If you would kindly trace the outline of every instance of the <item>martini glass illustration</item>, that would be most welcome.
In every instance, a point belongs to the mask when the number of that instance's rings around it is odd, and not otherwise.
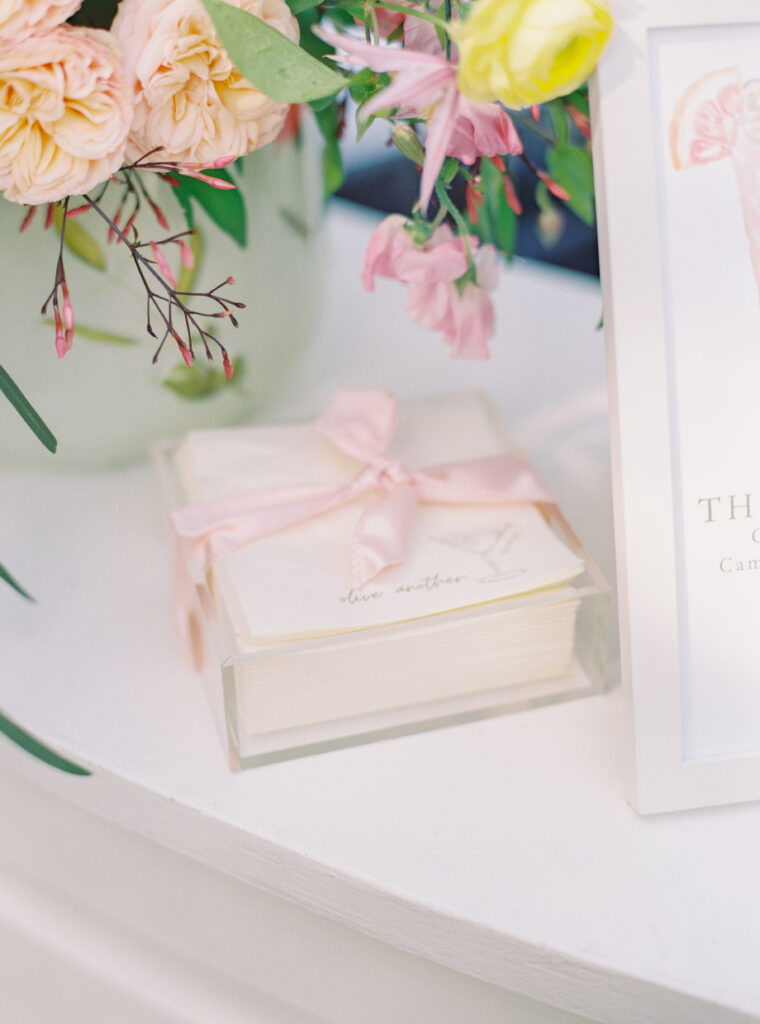
[[[523,569],[514,569],[510,564],[510,550],[519,534],[510,521],[499,527],[473,530],[463,533],[452,533],[433,538],[435,541],[481,557],[493,575],[493,579],[521,573]]]
[[[728,157],[732,157],[755,280],[760,294],[760,80],[743,83],[740,69],[735,66],[706,73],[691,84],[675,106],[670,128],[670,151],[672,164],[676,170],[686,170]]]

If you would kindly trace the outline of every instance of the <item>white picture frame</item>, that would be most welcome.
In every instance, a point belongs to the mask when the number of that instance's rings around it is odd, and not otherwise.
[[[616,30],[592,82],[591,100],[608,371],[623,684],[630,700],[629,798],[641,814],[760,799],[760,570],[760,505],[760,400],[760,336],[760,140],[756,162],[744,137],[755,129],[754,94],[760,95],[760,7],[751,0],[611,0]]]

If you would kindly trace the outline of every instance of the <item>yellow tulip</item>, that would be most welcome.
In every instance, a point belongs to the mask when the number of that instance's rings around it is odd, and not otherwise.
[[[568,93],[582,84],[593,69],[612,32],[613,21],[606,0],[475,0],[465,21],[450,25],[451,35],[459,51],[458,86],[464,96],[474,102],[500,101],[510,108],[528,107]]]

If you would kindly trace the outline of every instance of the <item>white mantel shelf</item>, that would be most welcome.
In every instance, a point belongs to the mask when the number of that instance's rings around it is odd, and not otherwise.
[[[622,782],[624,725],[619,688],[604,696],[230,775],[199,680],[184,665],[170,626],[170,557],[159,499],[147,464],[101,474],[0,472],[0,555],[38,599],[33,607],[0,588],[0,708],[92,771],[91,778],[65,777],[0,741],[0,974],[9,1024],[123,1022],[408,1022],[414,1024],[592,1021],[715,1024],[760,1019],[760,806],[753,804],[641,820],[625,801]],[[406,322],[400,285],[381,283],[373,297],[362,294],[356,279],[372,218],[335,206],[328,221],[330,253],[324,324],[272,415],[281,418],[320,411],[338,386],[385,386],[402,396],[481,386],[492,396],[557,493],[565,512],[610,578],[613,561],[600,297],[597,283],[560,271],[518,264],[504,274],[497,298],[499,331],[489,364],[454,363],[437,340]],[[1,429],[24,429],[8,417]]]

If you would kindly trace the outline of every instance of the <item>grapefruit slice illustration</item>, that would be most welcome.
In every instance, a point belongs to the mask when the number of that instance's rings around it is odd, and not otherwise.
[[[687,89],[676,105],[670,127],[670,149],[673,166],[679,170],[701,165],[730,156],[734,135],[734,119],[744,114],[744,99],[740,69],[735,66],[710,72],[702,76]]]

